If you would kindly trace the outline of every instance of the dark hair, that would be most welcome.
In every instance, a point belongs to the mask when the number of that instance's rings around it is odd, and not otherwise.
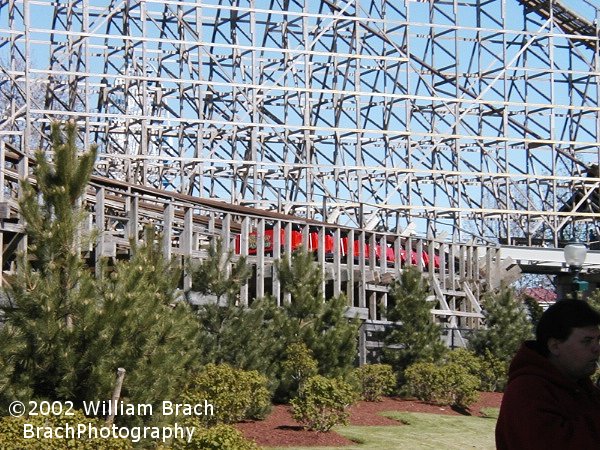
[[[536,330],[536,340],[541,351],[546,355],[549,353],[547,345],[549,339],[554,338],[563,341],[569,338],[573,328],[575,328],[600,325],[600,313],[583,300],[560,300],[548,308],[542,315],[538,323]]]

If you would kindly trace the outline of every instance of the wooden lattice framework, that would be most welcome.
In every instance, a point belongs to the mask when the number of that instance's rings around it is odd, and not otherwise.
[[[245,0],[241,1],[111,0],[50,1],[0,0],[0,132],[14,133],[8,138],[20,148],[44,147],[43,134],[51,120],[72,118],[82,125],[84,145],[97,142],[101,150],[97,173],[112,179],[304,217],[369,230],[397,232],[413,226],[420,235],[439,238],[446,235],[458,241],[480,238],[556,246],[573,218],[588,222],[583,234],[598,234],[596,228],[600,119],[599,7],[588,1],[526,0],[346,0]]]

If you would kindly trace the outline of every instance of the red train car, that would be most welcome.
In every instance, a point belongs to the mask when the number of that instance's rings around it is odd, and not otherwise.
[[[395,264],[396,256],[395,251],[393,246],[385,246],[385,251],[382,251],[382,246],[376,245],[372,250],[371,246],[365,243],[361,250],[360,240],[355,239],[352,244],[354,258],[359,258],[363,253],[365,258],[369,258],[373,250],[378,261],[385,257],[386,264],[391,265]],[[264,233],[264,250],[266,254],[272,254],[274,249],[274,229],[266,229]],[[418,254],[415,250],[411,250],[408,256],[406,250],[402,249],[400,253],[401,264],[405,264],[418,265]],[[294,251],[303,245],[303,233],[299,230],[295,229],[291,231],[291,247]],[[252,231],[248,237],[248,251],[249,255],[256,255],[258,247],[258,232]],[[308,247],[309,251],[317,252],[319,247],[319,235],[318,231],[310,231],[308,235]],[[327,232],[324,237],[325,253],[328,257],[334,254],[334,237]],[[347,236],[343,236],[340,240],[340,254],[343,258],[347,258],[349,247],[349,240]],[[429,269],[430,258],[428,252],[422,251],[420,259],[424,269]],[[241,238],[238,234],[235,241],[235,250],[238,255],[241,251],[241,247],[240,242]],[[280,235],[280,241],[282,248],[285,242],[285,230],[281,228]],[[440,259],[438,255],[434,255],[434,268],[440,268]]]

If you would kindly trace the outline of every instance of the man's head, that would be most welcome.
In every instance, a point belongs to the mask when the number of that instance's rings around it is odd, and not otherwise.
[[[576,380],[586,377],[594,373],[600,352],[600,314],[585,301],[579,300],[564,300],[558,302],[547,309],[541,317],[536,330],[536,339],[541,350],[560,371],[570,378]]]

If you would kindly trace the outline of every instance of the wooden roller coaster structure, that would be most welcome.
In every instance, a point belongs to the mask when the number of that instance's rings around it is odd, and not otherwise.
[[[388,287],[407,265],[416,266],[431,285],[432,293],[429,299],[433,316],[445,328],[445,337],[449,345],[465,345],[464,332],[481,327],[483,316],[479,300],[483,290],[495,286],[494,269],[499,269],[496,247],[474,242],[464,243],[450,243],[409,235],[384,233],[344,227],[321,222],[138,185],[134,185],[93,175],[83,203],[91,213],[83,231],[98,230],[96,241],[82,250],[91,265],[97,265],[102,258],[128,258],[130,251],[130,241],[141,238],[145,225],[151,224],[161,233],[163,253],[169,258],[200,260],[207,257],[209,247],[214,239],[221,238],[225,250],[232,253],[234,259],[244,256],[253,267],[254,276],[240,291],[240,302],[245,305],[269,293],[281,304],[289,299],[282,290],[273,261],[287,257],[299,247],[312,252],[321,269],[324,299],[344,294],[348,302],[348,316],[357,316],[364,322],[361,344],[362,357],[379,344],[371,341],[370,336],[388,323],[385,313],[388,302]],[[16,266],[16,255],[28,247],[23,221],[18,212],[19,180],[26,179],[35,182],[31,171],[32,163],[26,155],[3,142],[0,147],[0,182],[3,188],[0,194],[0,239],[2,243],[2,280],[9,279]],[[184,274],[181,289],[190,289],[191,283],[189,275]]]

